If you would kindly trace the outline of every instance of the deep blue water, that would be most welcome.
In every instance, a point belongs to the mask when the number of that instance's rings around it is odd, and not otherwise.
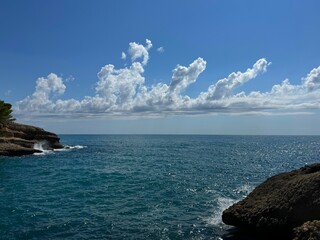
[[[320,151],[320,136],[205,136],[161,135],[61,135],[61,142],[66,145],[77,146],[74,149],[34,156],[18,157],[0,157],[0,239],[221,239],[229,229],[221,223],[221,213],[224,208],[247,195],[255,186],[273,174],[294,169],[319,161]]]

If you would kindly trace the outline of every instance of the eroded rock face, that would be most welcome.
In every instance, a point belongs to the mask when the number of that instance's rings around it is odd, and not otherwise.
[[[63,147],[60,143],[59,138],[56,134],[49,132],[37,127],[15,123],[10,122],[5,124],[0,123],[0,155],[11,156],[18,156],[31,154],[42,151],[34,148],[35,144],[41,142],[45,143],[46,149],[49,150],[61,148]]]
[[[320,220],[316,220],[314,221],[309,221],[305,223],[301,226],[294,229],[293,240],[319,240],[320,238]]]
[[[320,164],[313,164],[291,172],[279,174],[268,179],[254,190],[248,197],[225,210],[222,217],[224,223],[242,228],[249,229],[256,231],[278,234],[286,233],[291,234],[292,229],[303,224],[308,221],[316,220],[320,219]]]

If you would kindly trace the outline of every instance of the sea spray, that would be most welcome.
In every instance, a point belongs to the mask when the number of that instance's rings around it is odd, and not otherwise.
[[[65,148],[58,149],[54,149],[55,152],[67,151],[74,150],[83,149],[87,147],[87,146],[78,145],[72,146],[67,145],[65,146],[63,147]]]
[[[52,150],[49,150],[48,147],[49,146],[48,141],[44,140],[38,142],[36,142],[33,147],[36,150],[42,151],[40,152],[34,153],[34,155],[44,155],[52,152]]]
[[[216,204],[217,204],[214,211],[213,216],[207,219],[207,223],[210,225],[221,227],[224,225],[222,221],[222,212],[236,202],[238,201],[235,199],[224,197],[220,197],[216,199]]]
[[[47,150],[48,142],[45,140],[37,142],[36,142],[33,147],[35,150],[38,150],[43,152]]]
[[[67,151],[81,149],[88,147],[86,146],[79,145],[71,146],[67,145],[60,149],[55,149],[51,150],[51,148],[49,151],[48,146],[49,146],[47,141],[45,140],[41,140],[43,141],[36,142],[33,147],[33,149],[41,151],[41,152],[34,153],[34,155],[43,155],[55,152]]]
[[[209,225],[214,225],[220,227],[224,226],[224,224],[222,221],[222,215],[223,211],[235,203],[241,200],[247,196],[254,188],[253,186],[248,183],[244,183],[246,184],[240,186],[233,190],[233,191],[237,196],[236,198],[220,197],[219,196],[216,200],[216,206],[213,214],[209,219],[208,217],[207,221]]]

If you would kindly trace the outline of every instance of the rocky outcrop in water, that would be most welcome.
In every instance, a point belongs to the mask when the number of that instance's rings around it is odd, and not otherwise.
[[[49,150],[58,149],[63,147],[60,143],[59,138],[56,134],[49,132],[37,127],[15,123],[13,122],[9,122],[7,123],[0,123],[0,155],[9,156],[18,156],[31,154],[41,152],[40,148],[35,148],[37,145],[44,149]]]
[[[309,233],[314,230],[319,231],[319,222],[311,224],[306,222],[320,219],[320,164],[313,164],[291,172],[279,174],[268,179],[258,187],[243,200],[235,204],[223,212],[222,218],[224,223],[238,227],[258,233],[267,234],[271,233],[278,236],[291,236],[295,227],[296,236],[308,228]],[[309,239],[307,238],[295,238],[298,239]],[[303,224],[307,224],[305,227]]]

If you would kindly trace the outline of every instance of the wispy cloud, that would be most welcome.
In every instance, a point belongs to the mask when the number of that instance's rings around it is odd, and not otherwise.
[[[125,60],[127,56],[126,53],[122,52],[121,57],[121,59]]]
[[[250,69],[234,72],[224,78],[212,83],[207,90],[192,98],[185,93],[187,88],[196,83],[199,76],[206,68],[206,61],[200,57],[192,62],[188,67],[179,65],[174,69],[170,84],[161,83],[151,86],[146,86],[143,74],[150,58],[149,53],[152,47],[152,42],[147,39],[145,45],[134,42],[129,43],[128,53],[122,53],[122,58],[130,57],[132,62],[130,66],[118,69],[112,64],[105,65],[99,72],[94,96],[86,96],[80,100],[58,98],[65,92],[66,87],[62,78],[53,73],[46,77],[42,77],[37,80],[35,90],[33,94],[18,102],[15,107],[17,114],[40,115],[44,116],[51,115],[56,115],[68,117],[76,115],[82,117],[115,116],[150,116],[168,114],[188,114],[192,115],[214,113],[239,114],[262,114],[266,115],[311,113],[311,109],[320,109],[320,66],[311,70],[306,76],[302,78],[300,84],[294,85],[287,79],[275,85],[268,92],[253,91],[248,93],[236,91],[238,87],[266,72],[271,63],[263,58],[256,61]]]
[[[157,47],[157,51],[160,53],[163,53],[164,51],[164,47],[160,47],[158,49]]]
[[[4,94],[5,96],[9,96],[12,92],[11,90],[7,90]]]

